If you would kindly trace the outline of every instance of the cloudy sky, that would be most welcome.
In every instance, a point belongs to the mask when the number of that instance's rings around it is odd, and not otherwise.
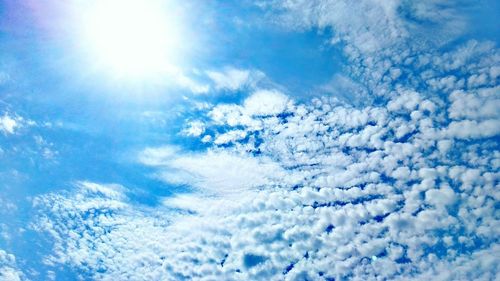
[[[266,1],[178,0],[46,0],[0,0],[0,280],[498,280],[500,276],[500,48],[499,1],[393,0],[270,0]]]

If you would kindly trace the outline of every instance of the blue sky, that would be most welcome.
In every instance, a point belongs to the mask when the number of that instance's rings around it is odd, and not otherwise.
[[[48,2],[0,0],[0,280],[426,280],[494,280],[498,278],[500,89],[499,4],[495,1],[360,1],[318,0],[226,1],[126,0]]]

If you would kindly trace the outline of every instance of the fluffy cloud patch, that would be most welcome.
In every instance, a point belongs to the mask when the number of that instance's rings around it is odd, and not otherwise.
[[[18,281],[25,280],[24,275],[19,269],[17,266],[15,256],[4,251],[5,250],[0,250],[0,280],[5,281]]]
[[[199,136],[204,133],[205,129],[204,125],[202,122],[198,121],[193,121],[188,124],[188,125],[183,131],[184,134],[188,136],[198,137]]]
[[[16,118],[14,116],[14,118],[7,114],[4,114],[0,119],[0,131],[1,131],[5,134],[14,134],[16,129],[21,127],[21,125],[20,121],[22,121],[22,119]]]
[[[259,90],[246,99],[244,103],[244,109],[246,113],[252,116],[255,115],[276,115],[285,111],[289,98],[285,95],[275,90]]]
[[[500,134],[500,127],[499,129],[500,120],[496,119],[491,120],[487,120],[478,122],[469,120],[459,121],[453,121],[445,131],[447,136],[457,137],[462,139],[475,138],[493,137]]]

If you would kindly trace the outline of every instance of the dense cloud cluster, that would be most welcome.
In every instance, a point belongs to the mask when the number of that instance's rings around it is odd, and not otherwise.
[[[8,253],[0,249],[0,280],[5,281],[21,281],[24,276],[23,274],[18,267],[14,255]]]
[[[498,209],[500,109],[499,83],[500,75],[500,53],[492,43],[471,41],[446,52],[437,51],[441,43],[431,40],[420,45],[410,37],[419,27],[400,15],[401,3],[365,1],[350,5],[341,1],[275,1],[292,18],[304,19],[296,25],[331,27],[338,33],[333,41],[344,41],[350,76],[366,89],[359,98],[363,105],[355,106],[336,96],[325,96],[300,104],[276,89],[256,89],[240,104],[218,104],[207,109],[204,116],[185,125],[184,134],[211,146],[206,151],[188,152],[179,147],[168,146],[145,149],[138,157],[141,163],[156,168],[158,178],[169,183],[190,185],[194,192],[164,198],[161,207],[138,207],[127,201],[126,187],[81,182],[73,193],[43,195],[34,200],[41,209],[39,218],[33,227],[51,234],[55,241],[55,254],[47,258],[47,264],[69,264],[100,280],[423,280],[493,280],[498,277],[498,235],[500,229]],[[425,1],[409,9],[420,20],[435,21],[437,16],[425,4],[440,6],[438,1]],[[231,69],[227,74],[237,77],[237,83],[223,82],[223,75],[211,73],[224,90],[236,90],[248,74]],[[448,10],[444,11],[446,29],[460,21]],[[365,15],[353,21],[347,10]]]

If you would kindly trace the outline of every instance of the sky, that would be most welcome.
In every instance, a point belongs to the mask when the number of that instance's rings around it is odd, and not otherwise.
[[[67,0],[0,0],[0,281],[27,280],[479,280],[499,280],[500,224],[500,49],[499,2],[494,0],[351,1],[333,0],[204,1],[196,0]]]

